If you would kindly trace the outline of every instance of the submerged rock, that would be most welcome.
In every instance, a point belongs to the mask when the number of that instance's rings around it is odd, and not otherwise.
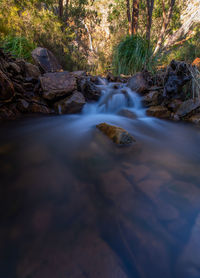
[[[166,118],[166,119],[170,118],[171,114],[169,110],[165,107],[161,106],[153,106],[149,108],[148,107],[147,114],[149,116],[161,118]]]
[[[77,87],[76,78],[68,72],[58,72],[56,73],[47,73],[40,77],[41,86],[43,91],[43,98],[49,100],[54,100],[60,97],[66,96],[68,95],[77,89]]]
[[[59,114],[68,114],[77,113],[81,112],[82,109],[86,102],[85,103],[85,99],[83,95],[83,94],[77,91],[70,96],[66,98],[61,101],[56,103],[55,106],[56,109]]]
[[[106,123],[102,123],[96,126],[96,127],[109,138],[115,143],[119,145],[128,145],[134,142],[136,142],[135,138],[125,130],[122,128],[116,126],[110,125]]]
[[[118,115],[131,119],[136,119],[137,117],[137,115],[133,112],[127,109],[123,109],[119,111],[118,114]]]
[[[53,54],[52,52],[45,48],[38,47],[32,51],[32,56],[35,62],[39,67],[43,73],[53,72],[57,72],[62,70],[62,68],[59,64],[56,58]]]

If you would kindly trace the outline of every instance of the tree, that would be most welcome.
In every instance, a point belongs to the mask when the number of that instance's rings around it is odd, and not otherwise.
[[[138,27],[139,11],[139,0],[133,0],[132,5],[132,16],[130,10],[131,12],[130,1],[128,0],[126,0],[127,11],[127,15],[129,30],[129,35],[136,35],[137,33]]]
[[[63,7],[64,9],[63,4],[63,0],[59,0],[59,16],[62,20],[63,18]]]
[[[166,32],[168,26],[172,17],[173,10],[175,3],[176,0],[170,0],[168,12],[166,11],[166,7],[165,0],[162,0],[162,21],[163,19],[161,31],[155,48],[154,53],[155,54],[159,51],[162,45]]]
[[[152,19],[152,17],[154,6],[154,0],[146,0],[147,10],[147,16],[146,31],[146,38],[150,44],[151,33]]]

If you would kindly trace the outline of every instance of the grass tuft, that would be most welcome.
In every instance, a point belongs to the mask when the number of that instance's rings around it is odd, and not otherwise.
[[[156,59],[152,56],[153,52],[151,47],[146,39],[142,37],[137,35],[138,36],[129,36],[127,37],[123,40],[115,47],[113,57],[113,62],[114,74],[118,75],[120,74],[131,75],[143,70],[144,69],[151,71],[153,70],[155,65]]]

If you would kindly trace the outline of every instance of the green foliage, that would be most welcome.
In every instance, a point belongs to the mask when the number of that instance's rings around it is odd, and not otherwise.
[[[171,60],[175,59],[173,60],[185,61],[189,63],[191,63],[193,62],[195,58],[200,57],[200,36],[199,25],[198,25],[196,34],[191,38],[187,40],[183,43],[180,45],[173,46],[168,53],[163,53],[163,56],[161,60],[162,64],[169,64]]]
[[[3,48],[4,46],[5,51],[11,52],[14,55],[19,58],[23,58],[29,61],[31,61],[31,53],[34,48],[35,50],[36,45],[33,43],[29,41],[24,37],[19,37],[7,36],[2,43]]]
[[[155,59],[152,59],[152,49],[148,42],[145,38],[142,37],[137,35],[138,36],[129,36],[127,37],[118,44],[114,50],[113,62],[114,72],[116,75],[123,74],[127,75],[130,74],[135,74],[135,73],[144,69],[151,70],[153,70]]]

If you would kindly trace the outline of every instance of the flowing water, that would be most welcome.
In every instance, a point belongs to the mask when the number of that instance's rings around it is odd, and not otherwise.
[[[200,278],[200,153],[199,149],[200,129],[189,125],[164,121],[147,117],[141,105],[140,97],[123,85],[107,83],[101,79],[102,96],[98,103],[87,104],[81,115],[68,115],[21,120],[1,125],[0,134],[0,278],[162,278]],[[137,142],[130,147],[117,147],[94,126],[102,121],[125,128],[136,138]],[[132,118],[124,117],[128,113]]]

